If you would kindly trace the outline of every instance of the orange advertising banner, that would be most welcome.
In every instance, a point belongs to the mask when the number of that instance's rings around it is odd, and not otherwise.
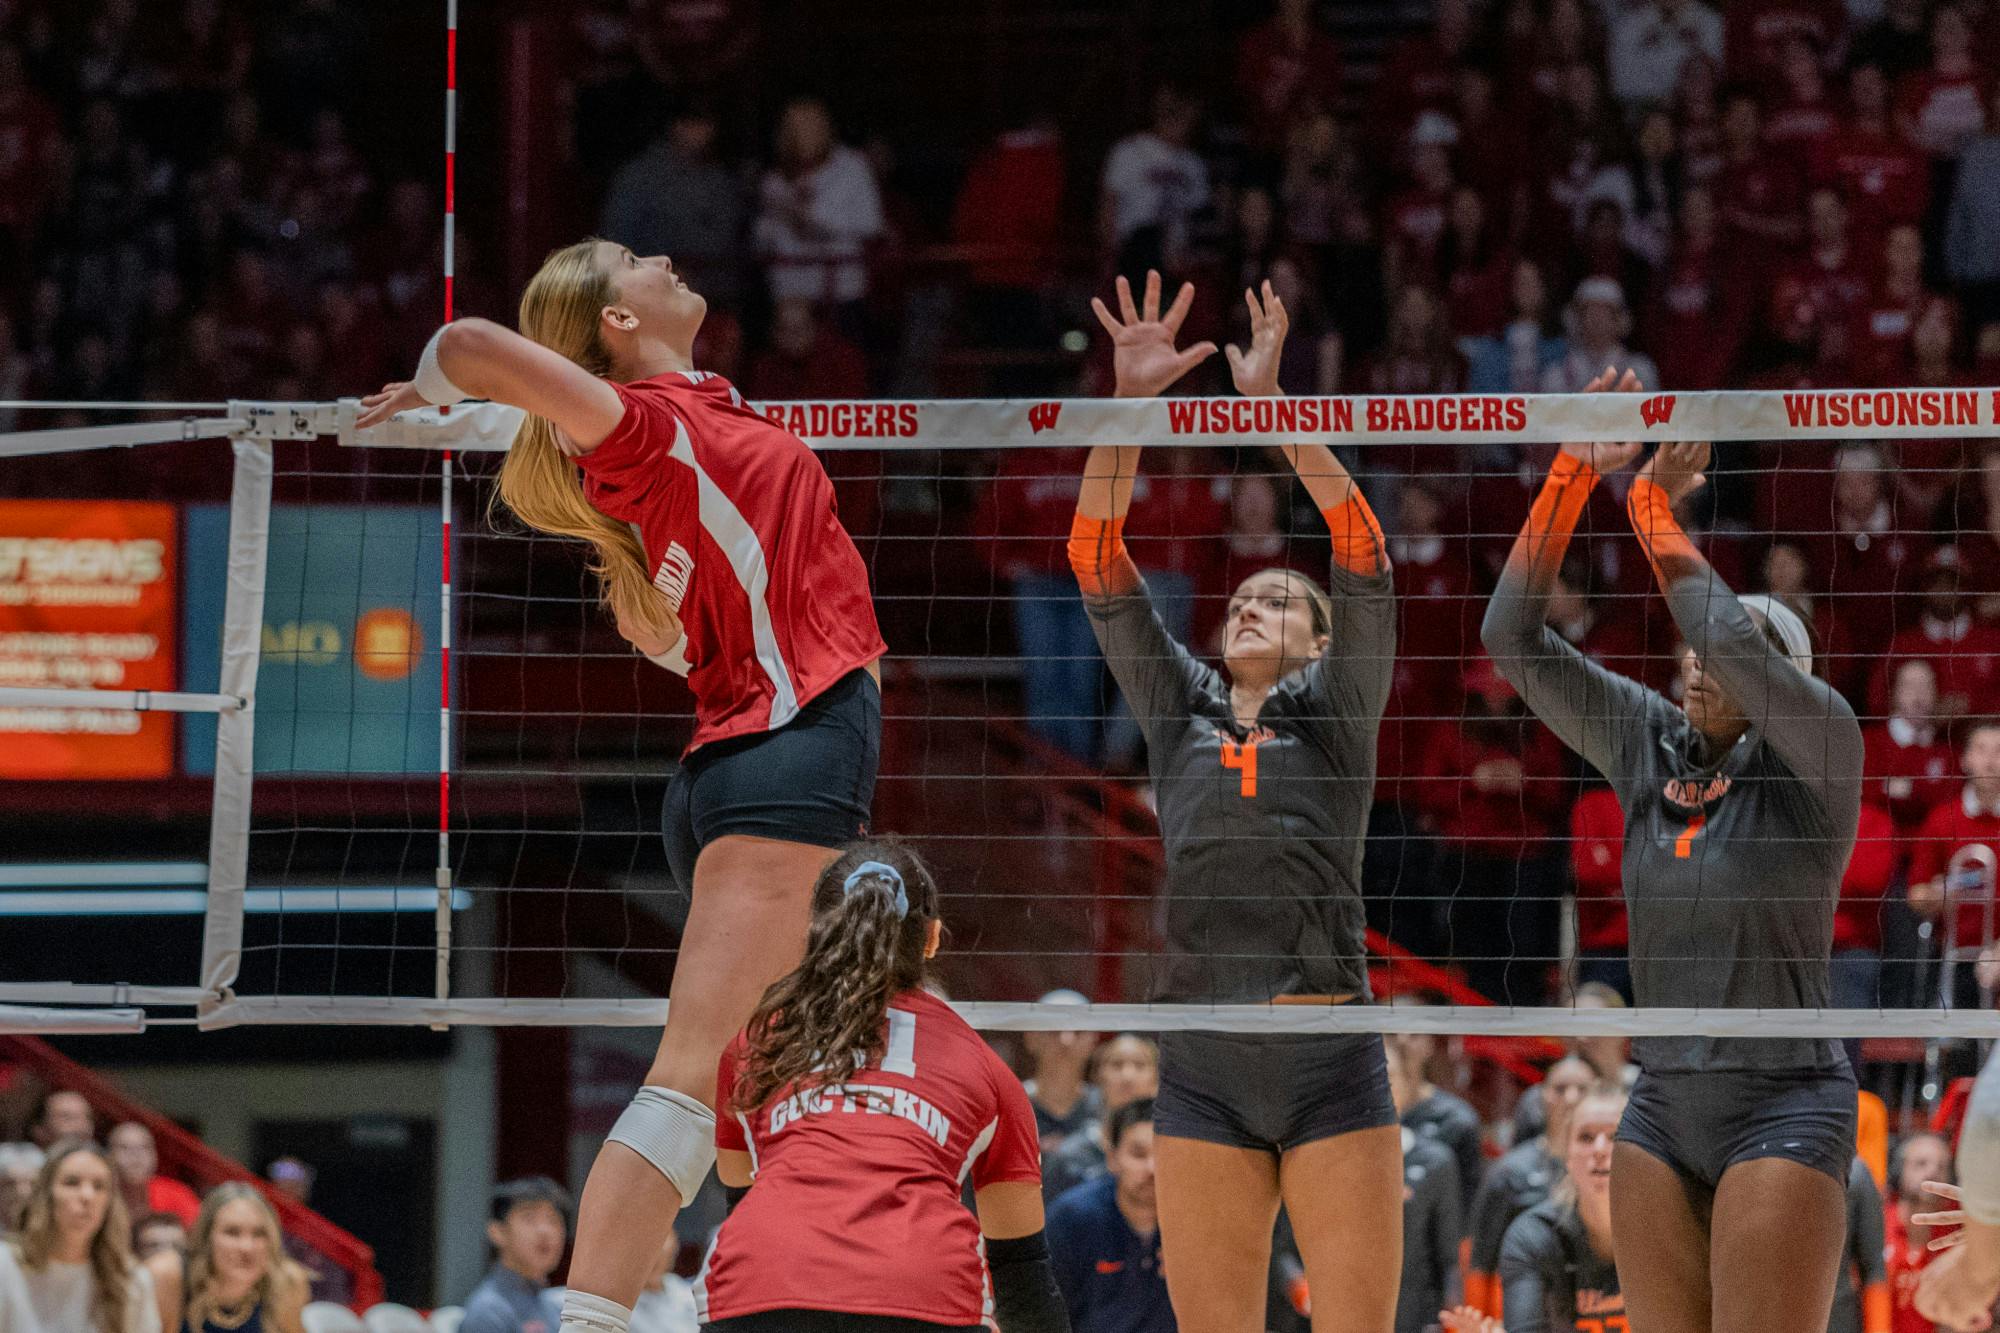
[[[177,511],[173,505],[141,502],[0,501],[0,686],[166,690],[177,689]],[[174,770],[174,720],[171,715],[123,710],[0,706],[0,779],[167,778]]]

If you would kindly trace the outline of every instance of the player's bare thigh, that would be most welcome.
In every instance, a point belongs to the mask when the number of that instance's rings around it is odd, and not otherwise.
[[[1264,1333],[1271,1243],[1279,1204],[1277,1159],[1268,1152],[1175,1136],[1155,1135],[1156,1186],[1166,1278],[1178,1328],[1195,1333]]]
[[[1280,1166],[1281,1193],[1303,1261],[1312,1298],[1312,1333],[1388,1333],[1394,1326],[1403,1255],[1403,1163],[1400,1125],[1388,1125],[1350,1132],[1304,1144],[1285,1153]]]

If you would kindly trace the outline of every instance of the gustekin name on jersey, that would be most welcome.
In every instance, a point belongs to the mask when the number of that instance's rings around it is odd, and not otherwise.
[[[773,1105],[770,1110],[768,1134],[774,1136],[809,1115],[841,1113],[850,1114],[894,1115],[916,1125],[942,1147],[948,1142],[952,1127],[948,1117],[925,1099],[905,1089],[861,1084],[831,1084],[797,1093]]]

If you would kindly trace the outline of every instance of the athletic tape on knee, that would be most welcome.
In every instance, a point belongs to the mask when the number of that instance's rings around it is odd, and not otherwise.
[[[696,1195],[715,1159],[715,1116],[703,1103],[666,1087],[643,1086],[615,1124],[608,1141],[621,1143],[641,1155],[675,1186],[684,1205]]]
[[[565,1333],[629,1333],[631,1309],[605,1298],[571,1288],[564,1293],[559,1326]]]

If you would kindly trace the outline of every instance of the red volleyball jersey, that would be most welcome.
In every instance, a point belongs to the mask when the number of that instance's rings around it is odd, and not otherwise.
[[[717,1146],[751,1153],[755,1184],[721,1227],[695,1286],[698,1310],[704,1322],[781,1309],[810,1309],[970,1326],[991,1315],[980,1226],[962,1202],[963,1186],[1040,1180],[1039,1136],[1032,1107],[1020,1082],[978,1035],[941,1000],[923,991],[900,994],[891,1005],[884,1058],[845,1084],[787,1091],[748,1115],[728,1110],[745,1047],[741,1036],[725,1051],[719,1066]]]
[[[613,386],[626,406],[625,416],[601,445],[581,458],[587,498],[601,513],[637,527],[657,587],[682,620],[698,722],[689,750],[719,739],[780,728],[817,694],[885,652],[873,608],[866,568],[837,515],[832,485],[818,460],[794,435],[749,409],[736,389],[719,376],[691,370]]]

